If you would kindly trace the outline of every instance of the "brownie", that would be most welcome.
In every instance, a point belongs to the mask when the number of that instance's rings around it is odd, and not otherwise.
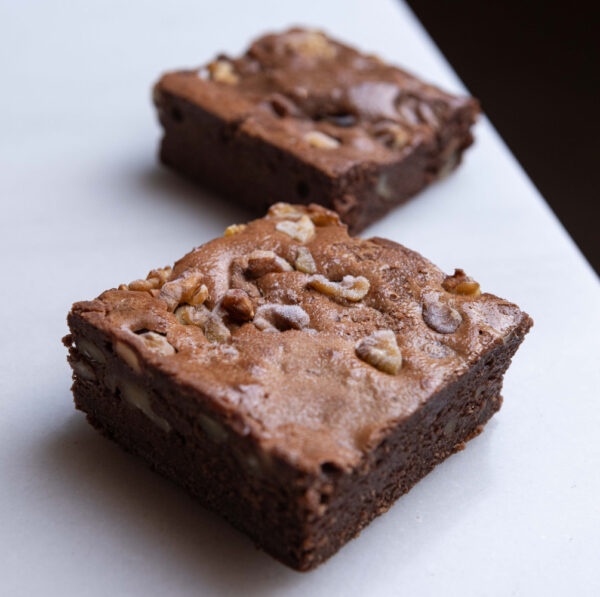
[[[314,202],[337,211],[352,233],[356,233],[457,166],[465,149],[474,141],[470,131],[478,112],[478,103],[473,98],[452,96],[371,55],[365,55],[316,31],[295,29],[279,34],[267,35],[255,41],[241,58],[233,59],[222,55],[205,67],[165,74],[155,86],[154,99],[164,132],[160,155],[163,162],[181,173],[230,198],[264,214],[266,208],[285,196],[305,205]]]
[[[94,427],[196,495],[201,503],[224,516],[270,554],[295,569],[308,570],[323,562],[439,463],[480,432],[485,422],[500,408],[503,373],[533,321],[514,304],[479,291],[479,285],[460,269],[448,276],[417,253],[388,240],[351,238],[335,213],[318,206],[280,204],[273,205],[264,219],[228,227],[223,237],[201,245],[171,266],[151,271],[147,277],[105,292],[95,300],[75,303],[68,317],[70,333],[65,339],[74,373],[74,402]]]

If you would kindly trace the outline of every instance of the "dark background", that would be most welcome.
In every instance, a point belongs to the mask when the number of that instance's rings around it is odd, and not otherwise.
[[[428,0],[408,0],[411,7],[473,95],[481,101],[483,109],[596,271],[600,272],[600,131],[598,115],[600,108],[600,29],[598,8],[589,9],[584,2],[559,3],[554,2],[463,0],[442,1]]]

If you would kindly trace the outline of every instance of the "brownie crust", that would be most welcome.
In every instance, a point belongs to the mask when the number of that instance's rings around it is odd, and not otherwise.
[[[164,132],[159,156],[166,165],[239,203],[261,213],[281,197],[294,197],[297,203],[318,203],[338,212],[353,235],[455,168],[473,139],[470,131],[479,110],[476,99],[453,96],[421,81],[411,75],[315,31],[293,29],[283,33],[267,35],[255,41],[241,58],[221,57],[202,68],[165,74],[155,86],[154,99]]]
[[[204,505],[224,516],[273,556],[297,570],[308,570],[322,563],[440,462],[463,446],[501,406],[502,376],[532,322],[517,306],[479,291],[479,285],[459,270],[449,277],[419,255],[387,240],[350,238],[334,214],[314,205],[307,208],[278,204],[261,220],[228,228],[224,237],[195,249],[171,268],[151,271],[148,277],[102,294],[98,299],[75,304],[68,318],[71,334],[65,338],[74,372],[74,401],[96,428],[196,495]]]

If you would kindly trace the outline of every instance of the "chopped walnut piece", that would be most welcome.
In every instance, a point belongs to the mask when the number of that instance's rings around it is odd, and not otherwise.
[[[216,60],[209,64],[207,67],[211,80],[221,83],[224,83],[234,85],[239,81],[239,78],[235,71],[232,63],[226,60]]]
[[[269,95],[264,105],[270,106],[275,113],[280,117],[293,116],[299,116],[299,112],[298,108],[290,98],[280,93],[275,92]]]
[[[273,205],[269,208],[267,216],[269,217],[290,219],[293,220],[300,219],[306,213],[295,206],[291,205],[287,203],[280,202]]]
[[[378,177],[376,186],[375,190],[377,194],[385,200],[390,200],[394,197],[394,192],[389,183],[388,177],[387,173],[383,172]]]
[[[309,274],[316,274],[316,265],[311,253],[306,247],[300,246],[298,249],[295,260],[295,267],[298,271]]]
[[[223,443],[227,438],[227,432],[222,425],[211,417],[200,413],[196,415],[197,422],[204,432],[214,441],[218,443]]]
[[[255,250],[246,256],[247,262],[246,271],[249,276],[253,278],[257,278],[270,273],[280,273],[294,270],[292,266],[285,260],[272,251],[262,250]]]
[[[306,242],[312,238],[315,233],[315,227],[311,219],[306,215],[302,215],[297,221],[285,220],[277,223],[275,229],[288,235],[299,242]]]
[[[480,285],[466,274],[463,269],[456,268],[454,274],[451,276],[447,276],[442,283],[442,287],[447,291],[454,294],[473,296],[481,295]]]
[[[96,381],[97,378],[94,370],[89,364],[82,360],[77,361],[73,361],[72,366],[74,371],[78,377],[87,381]]]
[[[201,304],[208,296],[208,292],[205,286],[201,284],[202,274],[199,272],[192,272],[188,271],[182,276],[164,284],[160,292],[159,297],[166,302],[169,311],[174,311],[179,304],[194,301],[194,304]]]
[[[153,270],[147,275],[146,279],[141,279],[135,280],[127,284],[123,284],[119,285],[118,289],[121,290],[142,291],[146,291],[150,292],[157,289],[160,289],[169,277],[172,270],[168,267]]]
[[[298,220],[305,216],[309,218],[317,226],[322,226],[339,225],[340,221],[339,217],[336,213],[328,211],[308,211],[300,206],[280,202],[271,206],[268,211],[267,218],[278,218],[290,220]]]
[[[358,357],[362,360],[383,372],[393,375],[397,374],[402,365],[402,358],[400,350],[398,346],[394,332],[390,330],[381,330],[375,332],[359,341],[355,350]]]
[[[229,330],[218,315],[210,312],[203,327],[206,338],[213,343],[219,343],[224,342],[230,338],[231,334]]]
[[[174,314],[178,322],[185,325],[195,325],[199,327],[203,327],[207,320],[210,312],[204,305],[198,305],[194,306],[190,305],[181,305],[175,310]]]
[[[326,226],[339,225],[340,221],[339,217],[336,213],[328,212],[315,212],[308,215],[316,226]]]
[[[287,34],[286,45],[294,51],[307,56],[315,58],[330,59],[335,57],[337,53],[337,48],[327,38],[324,34],[318,31],[297,31]]]
[[[439,126],[439,121],[432,107],[428,103],[421,101],[418,105],[417,112],[421,119],[432,127],[435,127]]]
[[[225,342],[231,335],[229,330],[222,320],[220,316],[211,312],[203,305],[191,306],[193,305],[182,305],[176,309],[174,314],[179,323],[186,325],[194,325],[202,329],[207,339],[211,342]]]
[[[260,292],[255,284],[246,278],[247,259],[244,257],[238,257],[233,260],[230,267],[230,287],[234,289],[241,289],[248,293],[249,296],[256,298],[260,297]]]
[[[387,146],[393,149],[401,149],[407,145],[410,140],[410,134],[402,127],[397,123],[387,121],[383,121],[374,126],[373,131],[375,138]]]
[[[158,333],[152,331],[148,331],[138,335],[138,336],[143,342],[146,347],[153,352],[165,356],[175,354],[175,348],[167,341],[166,337]]]
[[[201,284],[198,288],[187,301],[191,305],[199,305],[204,303],[208,297],[208,289],[205,284]]]
[[[303,136],[304,141],[313,147],[321,149],[325,149],[329,150],[337,148],[340,146],[340,142],[336,139],[324,133],[314,130],[316,131],[310,131]]]
[[[154,269],[149,272],[146,278],[149,282],[150,280],[153,284],[153,288],[161,288],[166,283],[170,276],[172,272],[172,268],[170,266],[166,266],[166,267]]]
[[[252,320],[254,316],[254,306],[248,294],[243,289],[229,289],[223,297],[221,305],[231,319],[237,322],[244,322]]]
[[[156,288],[154,281],[138,279],[131,282],[127,285],[128,289],[132,291],[148,291]]]
[[[454,333],[458,328],[462,322],[462,318],[459,312],[450,306],[441,302],[434,297],[425,297],[422,311],[423,319],[429,328],[439,333],[447,334]]]
[[[287,305],[271,303],[259,307],[252,323],[260,330],[283,331],[291,329],[302,329],[307,328],[310,324],[310,317],[299,305]]]
[[[247,224],[234,224],[227,227],[224,232],[224,236],[226,237],[235,235],[241,232],[247,228]]]
[[[117,354],[132,370],[138,374],[142,373],[138,358],[135,352],[128,345],[121,341],[116,341],[114,344],[114,349]]]
[[[143,387],[137,383],[124,379],[118,381],[118,386],[122,395],[128,403],[141,411],[158,426],[166,432],[170,431],[171,427],[168,421],[156,414],[152,408],[149,395]]]
[[[461,156],[461,150],[457,148],[456,150],[449,153],[444,159],[444,163],[438,171],[437,175],[437,179],[440,180],[444,178],[454,171],[460,162]]]
[[[328,279],[322,275],[313,275],[308,281],[309,286],[325,294],[346,299],[355,302],[359,301],[366,296],[370,288],[370,284],[367,278],[360,276],[356,277],[351,275],[344,276],[341,282],[335,282]]]
[[[106,363],[106,357],[103,351],[95,344],[89,340],[82,338],[77,340],[77,349],[85,356],[89,359],[101,363]]]

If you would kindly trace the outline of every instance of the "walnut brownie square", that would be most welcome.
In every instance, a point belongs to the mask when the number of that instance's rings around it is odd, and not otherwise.
[[[68,316],[71,333],[65,339],[74,373],[74,401],[96,428],[195,494],[203,504],[224,516],[280,561],[303,571],[323,562],[445,458],[462,447],[501,406],[502,376],[532,322],[515,304],[481,292],[477,283],[460,270],[449,276],[415,252],[388,240],[352,238],[335,213],[318,206],[274,205],[265,218],[227,228],[223,237],[201,245],[170,267],[150,271],[148,277],[103,293],[96,300],[76,303]]]
[[[160,159],[176,170],[261,213],[282,197],[295,197],[300,204],[315,202],[337,211],[354,234],[456,167],[473,139],[470,131],[479,109],[475,99],[450,95],[371,55],[365,55],[317,31],[293,29],[283,33],[267,35],[254,42],[243,56],[235,59],[223,55],[202,68],[165,74],[155,86],[154,99],[164,131]]]

